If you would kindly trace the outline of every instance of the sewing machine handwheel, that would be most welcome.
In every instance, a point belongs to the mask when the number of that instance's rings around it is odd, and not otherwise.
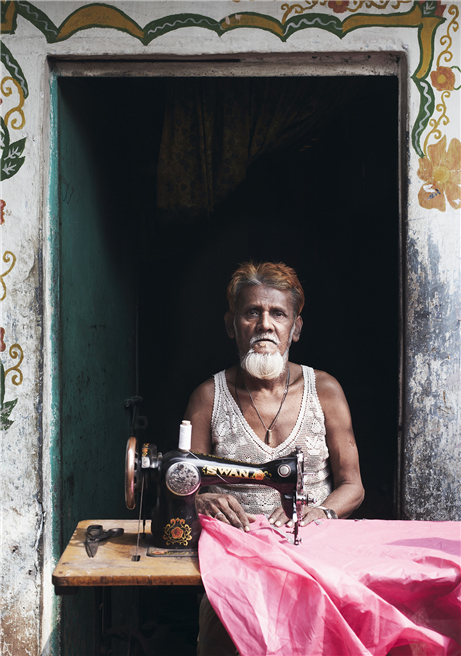
[[[136,505],[136,490],[140,487],[141,477],[141,471],[139,455],[137,449],[137,439],[134,437],[130,437],[127,442],[126,452],[125,473],[125,502],[128,509],[133,510]]]

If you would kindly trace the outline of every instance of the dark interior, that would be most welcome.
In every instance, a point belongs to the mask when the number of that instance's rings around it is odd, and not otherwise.
[[[398,200],[397,77],[367,77],[359,93],[336,117],[320,140],[301,144],[281,156],[259,160],[231,198],[219,206],[213,216],[182,223],[155,220],[155,156],[135,173],[139,212],[149,226],[151,251],[140,261],[139,388],[151,427],[150,436],[163,450],[175,447],[178,428],[191,391],[207,377],[235,363],[235,345],[225,334],[223,317],[227,308],[225,291],[230,277],[237,264],[250,259],[282,261],[295,268],[306,292],[303,336],[291,350],[293,360],[327,371],[340,381],[350,403],[367,496],[361,511],[368,517],[392,518],[393,486],[397,448],[398,374]],[[159,117],[148,112],[143,124],[151,127],[149,148],[139,142],[140,151],[154,154],[160,140],[162,111],[158,106]],[[164,83],[160,80],[141,81],[146,94]]]
[[[201,381],[236,362],[235,346],[224,331],[227,282],[238,263],[251,259],[282,261],[295,268],[305,290],[304,327],[300,342],[292,347],[291,359],[331,373],[341,382],[350,406],[360,455],[366,499],[357,517],[392,519],[397,461],[399,301],[398,138],[398,81],[396,77],[367,77],[356,95],[333,117],[318,139],[301,143],[280,155],[259,159],[238,189],[209,216],[179,221],[156,216],[156,165],[163,121],[166,78],[60,78],[61,101],[72,109],[81,130],[89,135],[93,161],[99,171],[101,193],[110,205],[131,268],[136,271],[137,282],[131,291],[138,314],[137,392],[144,398],[140,412],[148,418],[149,426],[141,440],[156,443],[162,452],[177,445],[178,427],[191,392]],[[121,464],[124,458],[124,442],[119,445]]]

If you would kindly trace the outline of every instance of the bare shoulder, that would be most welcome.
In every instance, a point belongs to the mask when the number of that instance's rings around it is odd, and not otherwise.
[[[318,370],[314,370],[315,374],[317,393],[327,396],[343,395],[344,394],[341,386],[337,379],[331,375],[326,372]]]
[[[212,409],[214,400],[214,380],[212,376],[196,388],[191,395],[188,406],[188,410],[191,409],[197,410],[198,409],[204,410],[208,408]]]
[[[325,422],[327,429],[338,428],[352,430],[352,422],[349,407],[342,387],[334,377],[324,371],[315,371],[315,380],[317,389],[317,393],[325,418]]]

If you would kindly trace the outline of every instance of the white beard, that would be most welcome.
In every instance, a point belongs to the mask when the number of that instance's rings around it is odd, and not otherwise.
[[[260,379],[271,380],[279,377],[282,373],[288,360],[290,346],[295,327],[295,323],[293,323],[290,333],[287,347],[283,355],[279,352],[271,353],[257,353],[252,347],[241,359],[240,364],[243,370],[253,377]],[[278,345],[280,342],[277,336],[271,333],[262,333],[253,337],[250,341],[250,346],[256,342],[266,338]],[[234,330],[237,335],[237,329],[234,320]]]
[[[241,368],[245,371],[252,377],[260,379],[274,379],[280,376],[284,369],[288,354],[288,348],[284,355],[283,355],[278,352],[274,353],[257,353],[252,349],[241,359]]]

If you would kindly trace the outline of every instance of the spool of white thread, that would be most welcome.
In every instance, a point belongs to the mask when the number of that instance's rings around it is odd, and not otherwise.
[[[191,447],[191,437],[192,427],[191,422],[187,420],[183,420],[180,426],[179,439],[179,450],[184,451],[190,451]]]

